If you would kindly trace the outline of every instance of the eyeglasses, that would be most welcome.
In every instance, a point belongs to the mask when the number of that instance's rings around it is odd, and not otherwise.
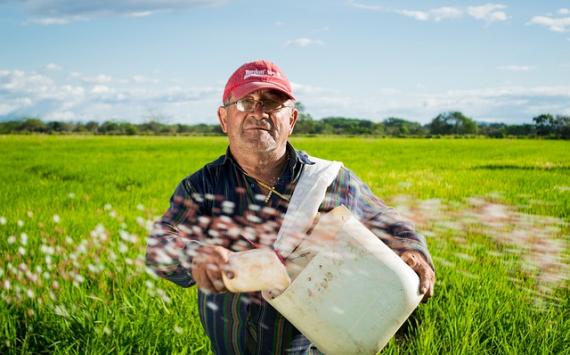
[[[282,109],[286,107],[292,108],[291,106],[285,105],[278,101],[270,99],[262,100],[244,99],[240,99],[229,103],[223,106],[228,107],[232,105],[236,106],[237,110],[244,112],[253,113],[256,109],[258,104],[261,104],[264,113],[271,113]]]

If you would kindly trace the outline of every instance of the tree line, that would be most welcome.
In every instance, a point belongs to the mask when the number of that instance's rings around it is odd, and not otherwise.
[[[375,122],[365,119],[338,117],[328,117],[317,120],[313,119],[311,115],[306,113],[303,104],[299,102],[295,105],[300,113],[294,132],[298,135],[362,135],[384,137],[400,137],[485,136],[494,138],[517,137],[565,139],[570,139],[570,116],[542,114],[533,118],[531,123],[509,125],[502,123],[478,123],[457,110],[438,114],[429,124],[422,124],[395,117],[389,117],[380,122]],[[27,134],[32,133],[61,134],[133,135],[224,135],[219,124],[198,124],[194,125],[176,124],[167,124],[152,119],[147,122],[139,124],[117,121],[106,121],[101,123],[94,121],[84,123],[55,121],[45,122],[38,118],[23,118],[15,120],[0,122],[0,134]]]

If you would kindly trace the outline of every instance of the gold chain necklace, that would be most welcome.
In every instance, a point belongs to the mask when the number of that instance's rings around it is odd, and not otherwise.
[[[290,203],[290,199],[282,194],[275,190],[275,187],[272,187],[256,178],[247,173],[248,172],[243,171],[243,174],[248,177],[252,178],[254,180],[260,185],[265,188],[269,190],[269,192],[266,198],[265,199],[265,203],[267,203],[268,202],[270,198],[272,193],[276,194],[278,196],[282,199]]]
[[[242,170],[243,174],[248,177],[252,178],[254,180],[260,185],[265,188],[269,190],[269,192],[265,199],[265,204],[267,204],[272,194],[273,193],[280,197],[282,199],[288,202],[290,202],[290,198],[287,197],[275,190],[276,187],[271,187],[271,186],[256,178],[247,173],[245,170]],[[289,160],[289,153],[290,152],[286,151],[286,164]],[[280,181],[278,177],[277,182]]]

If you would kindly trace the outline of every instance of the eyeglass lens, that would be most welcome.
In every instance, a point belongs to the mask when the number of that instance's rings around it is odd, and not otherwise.
[[[243,100],[238,100],[237,105],[238,110],[245,112],[254,112],[258,104],[261,104],[264,112],[267,113],[277,110],[284,107],[280,102],[270,99],[266,100],[262,100],[242,99]]]

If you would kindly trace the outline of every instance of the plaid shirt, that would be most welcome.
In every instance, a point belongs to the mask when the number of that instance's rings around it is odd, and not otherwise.
[[[227,153],[186,178],[177,187],[170,201],[170,208],[154,225],[147,248],[147,265],[160,276],[183,287],[189,287],[195,284],[190,271],[191,260],[196,246],[202,244],[212,244],[221,245],[233,251],[243,251],[253,247],[241,234],[262,247],[272,247],[287,208],[287,203],[276,194],[272,194],[267,204],[255,180],[247,176],[232,157],[228,147]],[[240,293],[208,294],[198,291],[198,305],[201,322],[210,340],[214,354],[309,354],[318,352],[307,339],[257,293]],[[406,250],[416,250],[424,254],[432,267],[432,262],[423,236],[413,230],[412,226],[401,218],[398,213],[373,194],[367,185],[348,169],[343,166],[328,190],[318,211],[327,212],[340,205],[346,206],[354,215],[395,252],[400,254]],[[306,153],[296,150],[288,143],[289,159],[275,189],[285,196],[291,196],[305,164],[313,164]]]

